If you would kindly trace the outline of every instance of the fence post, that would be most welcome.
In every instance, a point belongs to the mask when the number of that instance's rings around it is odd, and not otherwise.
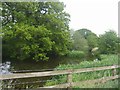
[[[67,76],[67,82],[69,83],[68,90],[71,90],[72,86],[72,70],[70,70],[70,72]]]
[[[117,73],[116,66],[117,65],[112,65],[116,68],[114,68],[112,73],[114,77]]]

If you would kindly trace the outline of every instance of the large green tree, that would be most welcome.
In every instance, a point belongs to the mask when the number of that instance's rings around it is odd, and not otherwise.
[[[52,35],[49,30],[47,30],[44,26],[40,26],[36,28],[37,27],[25,25],[20,23],[21,24],[17,24],[13,26],[11,27],[13,28],[9,28],[9,26],[7,26],[3,28],[4,32],[3,39],[3,55],[4,57],[7,56],[7,58],[9,58],[23,60],[27,58],[30,58],[31,57],[36,60],[40,60],[38,59],[45,60],[49,58],[47,57],[46,56],[48,51],[49,51],[52,49],[52,45],[55,44],[51,41],[50,36]],[[6,55],[7,53],[9,55]]]
[[[65,5],[63,3],[59,2],[3,2],[2,5],[2,23],[3,27],[2,32],[4,33],[3,38],[3,56],[7,58],[8,57],[12,58],[13,59],[19,59],[23,60],[28,58],[32,58],[36,60],[45,60],[49,58],[49,57],[53,57],[55,55],[64,55],[67,51],[69,47],[70,40],[69,36],[70,38],[68,23],[69,25],[69,14],[67,14],[64,10]]]
[[[105,33],[105,34],[100,35],[99,38],[99,42],[100,52],[106,54],[112,54],[117,53],[118,43],[119,42],[118,39],[116,32],[115,32],[111,30],[106,32]]]

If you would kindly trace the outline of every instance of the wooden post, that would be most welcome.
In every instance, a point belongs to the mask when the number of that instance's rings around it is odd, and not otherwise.
[[[71,70],[67,77],[67,82],[69,83],[68,90],[72,90],[72,70]]]
[[[112,74],[113,72],[113,76],[114,76],[118,73],[117,72],[116,68],[115,69],[114,67]],[[117,67],[115,66],[117,65],[112,65],[115,67]]]

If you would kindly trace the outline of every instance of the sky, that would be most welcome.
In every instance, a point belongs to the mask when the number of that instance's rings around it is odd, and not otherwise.
[[[70,14],[71,17],[70,18],[71,22],[70,20],[69,27],[72,29],[76,30],[84,28],[91,30],[93,32],[98,35],[103,34],[106,32],[104,31],[114,30],[117,34],[118,32],[118,3],[120,0],[59,0],[65,3],[64,4],[66,5],[65,11]]]

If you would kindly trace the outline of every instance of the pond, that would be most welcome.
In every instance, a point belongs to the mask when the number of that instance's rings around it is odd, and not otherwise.
[[[48,61],[42,61],[36,62],[29,60],[31,61],[26,60],[28,61],[18,61],[20,60],[14,61],[5,61],[1,64],[0,65],[0,70],[1,70],[0,74],[8,74],[17,73],[32,72],[48,71],[54,70],[58,65],[63,64],[73,64],[80,63],[83,59],[82,60],[78,59],[65,58],[65,57],[63,58],[52,59]],[[8,80],[4,80],[3,83],[4,84],[3,88],[10,86],[8,87],[11,88],[18,88],[16,89],[20,88],[18,89],[23,88],[33,88],[40,87],[44,86],[44,85],[47,79],[48,80],[49,80],[53,77],[44,77],[40,78],[42,77],[38,78],[39,77],[35,78],[31,78],[21,79]]]

